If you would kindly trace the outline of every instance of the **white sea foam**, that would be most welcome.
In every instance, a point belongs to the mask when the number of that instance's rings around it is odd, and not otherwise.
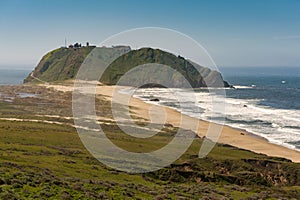
[[[250,86],[234,85],[233,87],[236,89],[249,89],[255,87],[254,85]]]
[[[211,121],[218,123],[222,123],[222,117],[218,117],[225,113],[221,110],[215,109],[213,102],[223,102],[226,109],[226,119],[225,124],[234,127],[243,129],[268,139],[270,142],[294,149],[297,147],[293,143],[299,142],[300,138],[300,110],[278,109],[259,105],[259,99],[246,99],[224,98],[221,96],[206,92],[201,92],[195,93],[195,98],[191,95],[192,91],[177,89],[153,88],[148,88],[146,89],[139,89],[135,91],[134,96],[148,102],[155,104],[172,107],[177,110],[185,114],[198,118]],[[183,99],[184,96],[184,100],[183,107],[180,108],[178,101]],[[160,102],[153,102],[148,100],[152,98],[159,98]],[[199,108],[198,110],[194,108]]]

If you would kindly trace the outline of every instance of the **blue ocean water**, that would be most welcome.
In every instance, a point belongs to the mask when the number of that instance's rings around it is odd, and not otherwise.
[[[18,69],[0,69],[0,85],[20,84],[23,82],[23,81],[28,75],[31,71],[32,70]]]
[[[171,107],[191,116],[223,124],[222,118],[212,117],[213,108],[211,101],[223,101],[225,108],[225,119],[224,123],[230,126],[243,129],[268,139],[270,142],[285,146],[293,149],[300,150],[300,67],[229,67],[227,68],[220,68],[223,78],[231,84],[237,89],[226,89],[226,98],[221,97],[213,92],[209,92],[206,90],[187,91],[182,90],[181,93],[187,98],[192,91],[196,97],[196,101],[192,99],[185,99],[183,104],[178,104],[178,96],[174,95],[174,90],[153,88],[145,89],[138,89],[133,95],[149,103],[150,98],[159,98],[160,102],[150,102],[151,103],[158,104]]]
[[[233,126],[246,129],[266,138],[272,142],[300,150],[300,71],[300,67],[258,67],[238,68],[220,68],[224,78],[237,88],[233,90],[226,90],[226,98],[229,100],[235,100],[235,103],[240,103],[234,106],[228,105],[226,116],[226,123]],[[234,111],[239,105],[243,105],[239,112]]]
[[[275,108],[290,109],[300,109],[300,68],[292,67],[270,67],[260,68],[256,67],[240,68],[235,67],[233,68],[222,68],[220,69],[225,80],[229,81],[232,85],[241,86],[253,86],[249,88],[244,87],[237,88],[243,90],[227,90],[227,97],[235,98],[248,99],[259,99],[259,105],[267,106]]]

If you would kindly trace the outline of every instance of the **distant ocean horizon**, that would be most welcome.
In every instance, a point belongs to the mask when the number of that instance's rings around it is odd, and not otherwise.
[[[227,108],[227,115],[225,123],[231,126],[244,129],[268,139],[270,142],[292,148],[300,151],[300,71],[300,67],[251,67],[247,68],[220,68],[224,79],[228,81],[238,89],[232,90],[226,90]],[[243,105],[247,105],[247,107],[242,107]]]
[[[32,70],[27,69],[23,69],[5,68],[0,68],[0,85],[9,85],[22,84],[24,79],[27,77]]]

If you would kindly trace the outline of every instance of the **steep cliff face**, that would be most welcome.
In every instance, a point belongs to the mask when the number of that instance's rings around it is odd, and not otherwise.
[[[136,73],[125,82],[122,83],[125,85],[138,85],[142,83],[152,83],[151,74],[159,74],[159,78],[162,82],[157,83],[163,85],[167,84],[170,87],[185,87],[182,79],[186,79],[193,88],[204,87],[227,87],[230,85],[223,80],[220,73],[201,66],[180,56],[176,56],[170,53],[158,49],[146,48],[131,51],[130,47],[123,46],[114,48],[117,52],[121,49],[123,55],[113,61],[105,71],[100,80],[103,83],[109,85],[114,85],[118,83],[121,77],[129,71]],[[95,55],[98,56],[103,57],[112,52],[112,48],[87,47],[77,48],[60,48],[47,53],[41,60],[34,70],[24,81],[25,83],[35,81],[34,77],[46,82],[61,81],[75,78],[79,68],[91,51],[96,54],[99,52],[104,55]],[[141,66],[144,65],[141,71],[134,69],[138,66]],[[175,71],[168,70],[165,68],[159,66],[168,66]]]

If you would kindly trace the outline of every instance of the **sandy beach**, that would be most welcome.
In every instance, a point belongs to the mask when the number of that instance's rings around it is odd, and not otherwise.
[[[201,137],[205,136],[210,125],[212,130],[217,129],[215,130],[222,129],[221,134],[218,140],[218,143],[228,144],[236,147],[252,151],[258,153],[265,154],[269,156],[280,157],[286,158],[298,163],[300,162],[300,152],[295,150],[290,149],[279,145],[273,144],[269,142],[265,139],[248,132],[227,126],[223,126],[213,123],[197,119],[184,115],[173,109],[166,107],[164,107],[166,115],[166,123],[171,124],[176,127],[179,127],[180,125],[181,118],[186,122],[180,126],[183,128],[188,129],[198,123],[197,134]],[[136,98],[130,98],[130,106],[134,107],[132,108],[135,116],[143,118],[147,121],[149,121],[149,109],[155,105],[148,103]],[[114,90],[118,90],[122,88],[114,86],[98,86],[97,89],[97,94],[104,95],[106,96],[107,100],[111,101]],[[52,87],[58,90],[63,91],[71,91],[74,87],[70,86],[47,85],[47,87]]]

